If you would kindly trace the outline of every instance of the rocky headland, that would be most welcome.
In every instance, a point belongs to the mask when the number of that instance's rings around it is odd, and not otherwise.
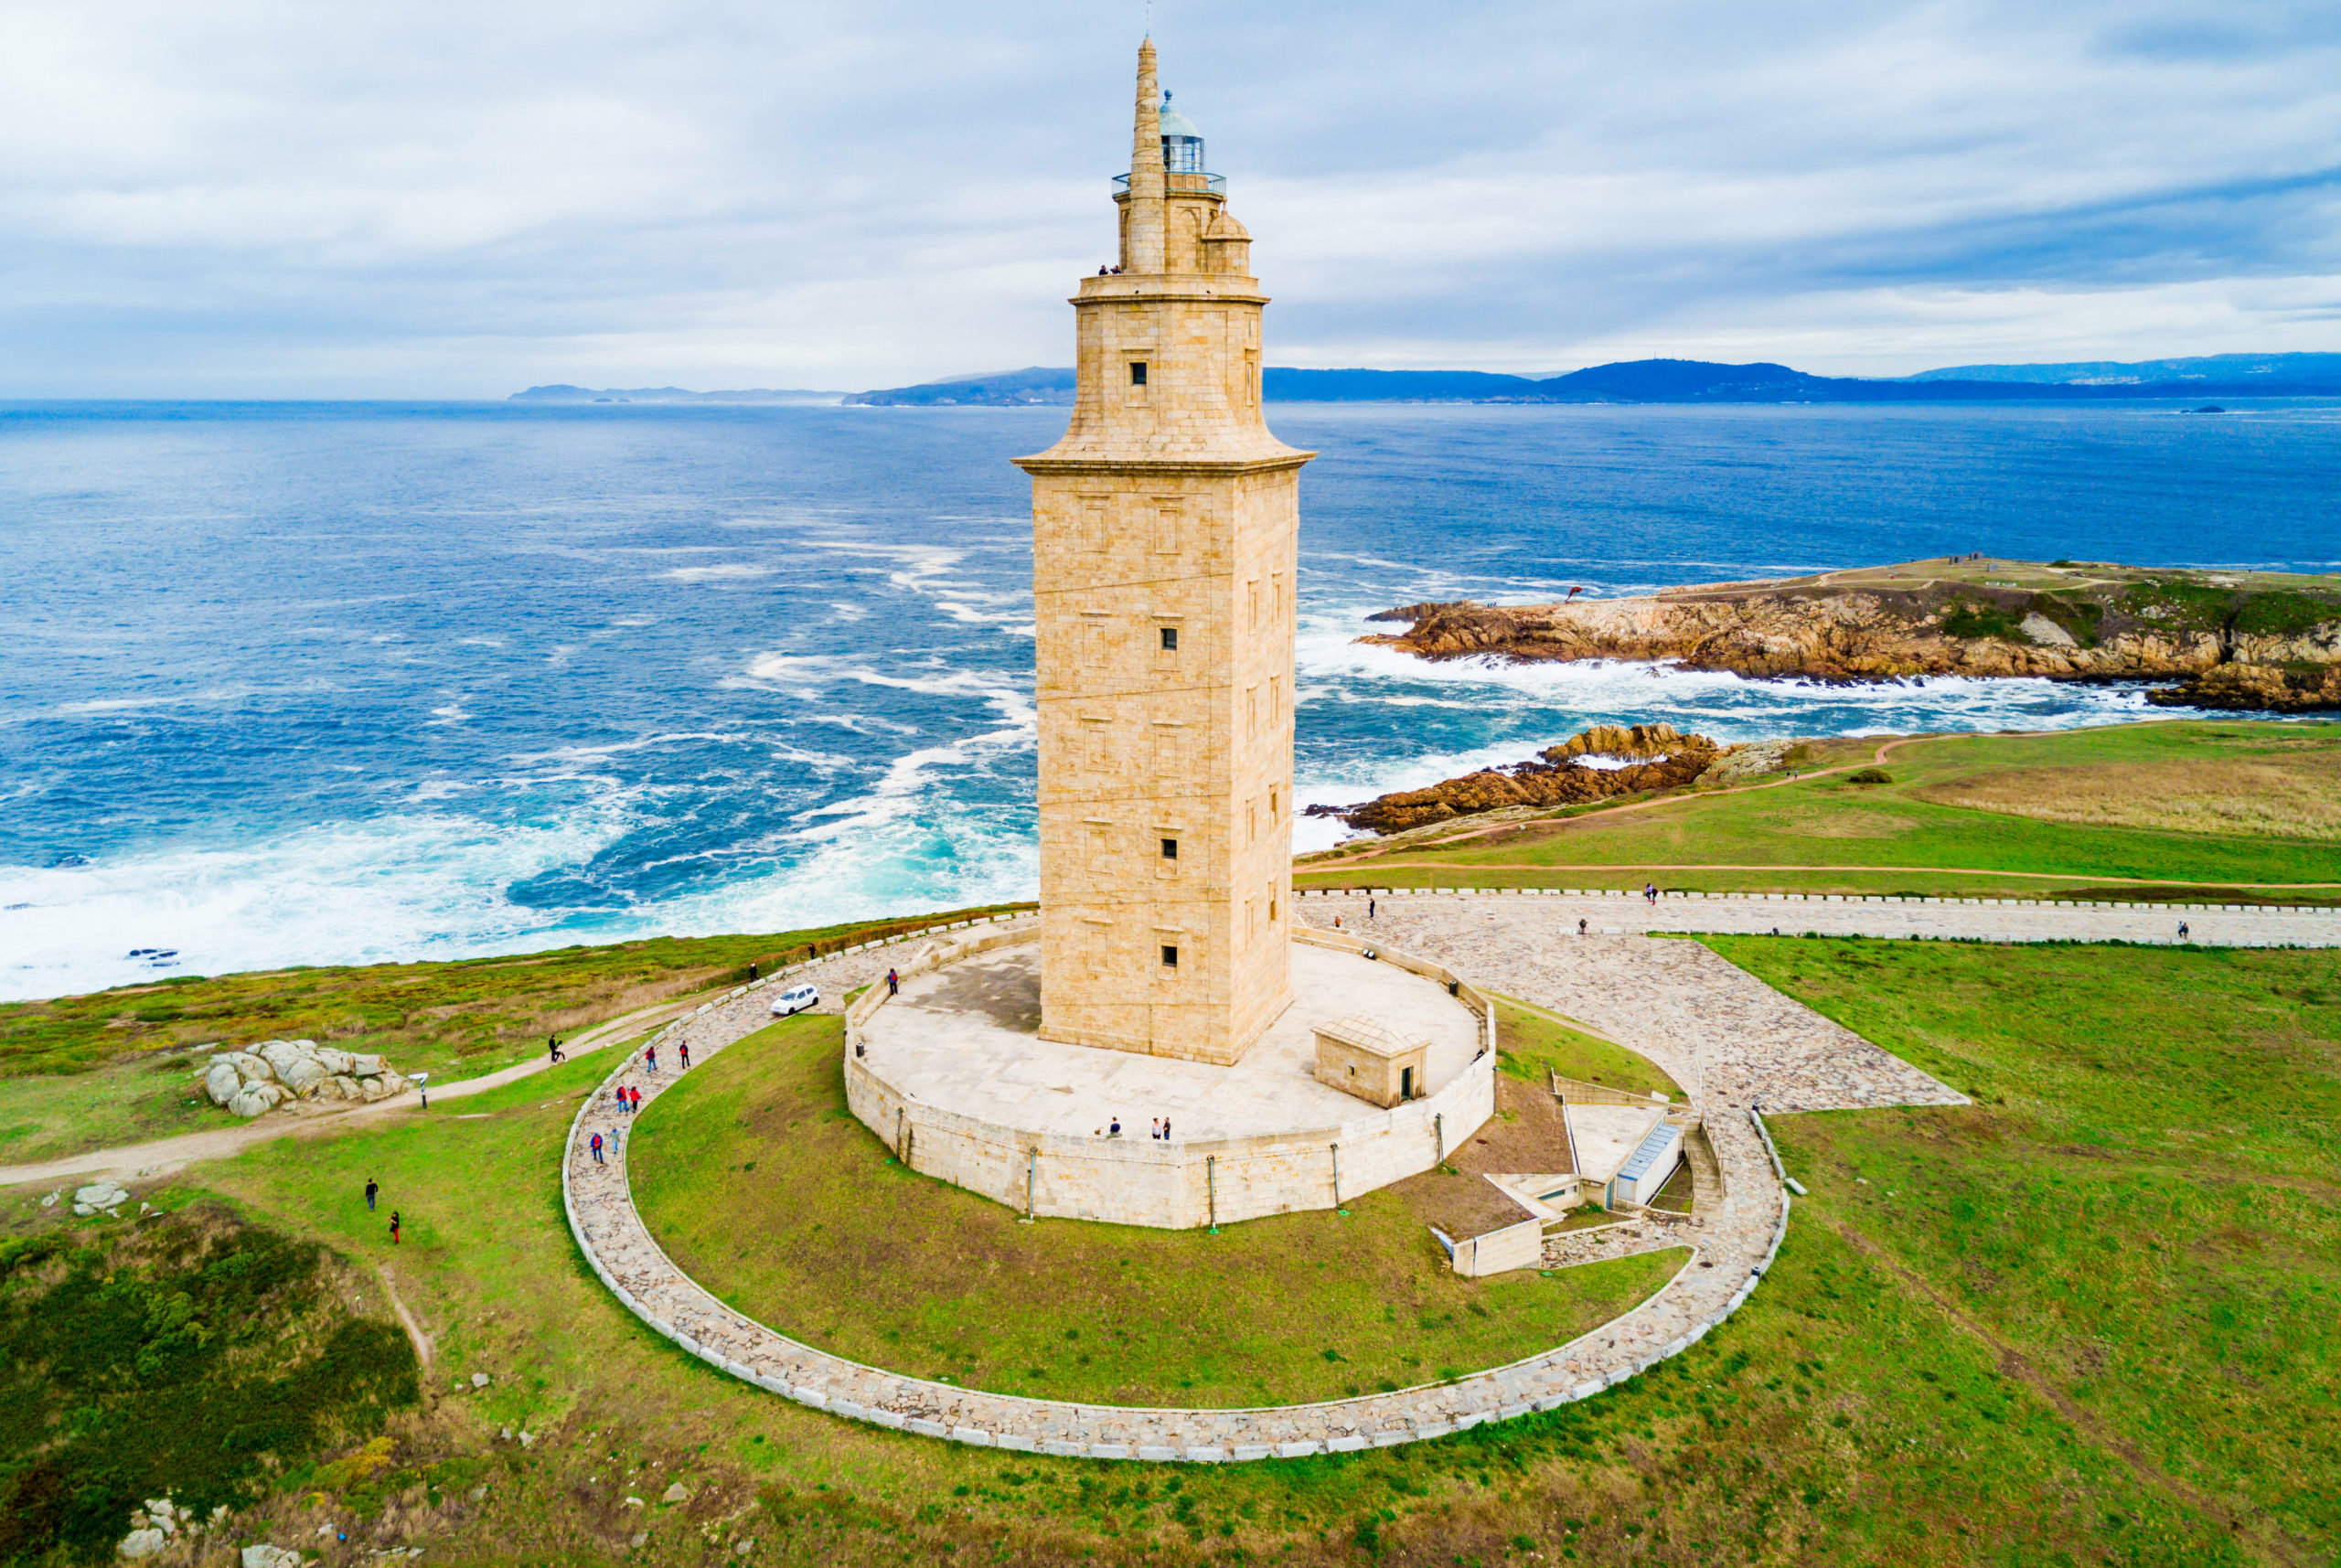
[[[2091,563],[1970,560],[1922,561],[1799,578],[1689,586],[1641,596],[1502,607],[1466,602],[1420,603],[1386,611],[1374,620],[1407,623],[1406,632],[1361,639],[1433,659],[1491,656],[1520,661],[1643,660],[1758,677],[1865,682],[1943,676],[2162,683],[2148,698],[2160,705],[2291,712],[2341,709],[2341,579],[2220,571],[2152,571]]]
[[[1458,777],[1423,789],[1391,793],[1355,805],[1310,805],[1307,815],[1336,816],[1352,828],[1389,835],[1455,818],[1513,807],[1551,808],[1687,785],[1716,767],[1727,753],[1705,736],[1682,733],[1668,723],[1593,727],[1529,761]]]

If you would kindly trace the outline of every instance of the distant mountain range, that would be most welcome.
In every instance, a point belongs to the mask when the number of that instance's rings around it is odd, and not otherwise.
[[[592,389],[565,384],[537,386],[509,396],[506,400],[563,403],[754,403],[836,404],[848,395],[836,391],[762,389],[699,392],[675,387],[623,389]]]
[[[2186,399],[2341,395],[2341,354],[2288,353],[2143,361],[1954,367],[1892,379],[1819,377],[1771,363],[1729,365],[1672,358],[1619,362],[1546,378],[1462,371],[1267,368],[1263,394],[1271,401],[1631,402],[1882,402],[2020,400]],[[1005,406],[1072,403],[1075,386],[1072,368],[1030,368],[850,394],[845,404],[874,406]]]

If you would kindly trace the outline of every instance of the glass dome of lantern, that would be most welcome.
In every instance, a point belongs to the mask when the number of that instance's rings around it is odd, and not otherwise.
[[[1196,126],[1171,106],[1171,93],[1166,91],[1158,114],[1166,169],[1173,174],[1201,175],[1205,172],[1204,141]]]

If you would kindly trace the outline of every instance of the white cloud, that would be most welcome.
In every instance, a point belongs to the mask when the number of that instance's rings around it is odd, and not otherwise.
[[[270,393],[497,395],[532,381],[853,387],[1070,357],[1069,286],[1112,250],[1106,180],[1127,147],[1131,18],[1059,0],[1007,10],[884,0],[781,6],[604,4],[322,8],[279,0],[179,5],[17,0],[0,17],[0,395]],[[1271,360],[1555,369],[1634,351],[1784,359],[1812,369],[1908,370],[1944,361],[2341,347],[2341,12],[2304,5],[1783,5],[1237,6],[1221,2],[1164,12],[1164,77],[1209,136],[1272,293]]]

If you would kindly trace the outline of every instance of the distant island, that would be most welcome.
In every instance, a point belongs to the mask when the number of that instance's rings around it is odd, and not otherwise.
[[[1263,394],[1270,401],[1589,403],[1609,402],[1913,402],[2341,396],[2341,354],[2286,353],[2116,362],[1962,366],[1897,379],[1823,378],[1773,363],[1730,365],[1683,359],[1650,359],[1609,364],[1544,378],[1470,371],[1266,368]],[[840,401],[858,406],[1021,406],[1072,403],[1075,388],[1072,368],[1033,368],[847,394]]]
[[[2164,705],[2288,712],[2341,709],[2341,578],[2211,569],[2143,569],[2067,560],[2045,563],[1971,557],[1833,571],[1801,578],[1689,585],[1642,596],[1515,605],[1428,602],[1384,612],[1372,619],[1407,624],[1406,632],[1361,639],[1433,660],[1490,656],[1512,662],[1651,661],[1748,676],[1856,682],[1949,676],[2157,683],[2147,699]]]
[[[508,396],[506,400],[545,403],[736,403],[834,405],[845,400],[847,395],[837,391],[756,389],[700,392],[674,387],[620,389],[590,389],[563,383],[533,387]]]

